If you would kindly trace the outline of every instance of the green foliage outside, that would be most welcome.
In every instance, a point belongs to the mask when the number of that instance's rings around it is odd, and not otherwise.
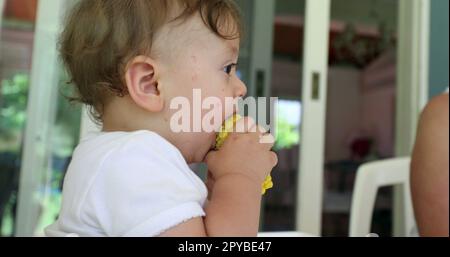
[[[299,128],[291,124],[285,119],[281,117],[277,119],[276,141],[275,148],[275,150],[288,149],[292,148],[294,146],[299,144],[300,139],[299,132]]]

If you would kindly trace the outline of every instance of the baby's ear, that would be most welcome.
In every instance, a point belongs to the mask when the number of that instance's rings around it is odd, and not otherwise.
[[[130,96],[137,105],[146,110],[152,112],[159,112],[163,110],[164,104],[163,98],[160,93],[157,76],[158,75],[156,62],[147,56],[137,56],[128,63],[125,74],[126,85]]]

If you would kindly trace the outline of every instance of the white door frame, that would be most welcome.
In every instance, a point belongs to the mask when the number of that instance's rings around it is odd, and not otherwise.
[[[428,100],[429,78],[429,66],[430,14],[431,16],[430,0],[400,0],[399,4],[398,23],[398,33],[397,80],[396,133],[395,152],[398,157],[410,156],[415,140],[420,114]],[[405,232],[409,229],[404,227],[404,212],[401,194],[403,188],[397,187],[394,190],[393,223],[393,236],[405,236]]]
[[[303,88],[303,97],[302,101],[303,107],[303,116],[301,134],[302,141],[300,145],[299,168],[297,195],[298,202],[296,206],[296,230],[319,236],[321,235],[322,219],[324,153],[327,88],[330,18],[331,0],[306,0],[304,45]]]
[[[0,28],[2,28],[2,23],[5,9],[5,5],[6,1],[4,0],[0,0]]]
[[[0,0],[0,38],[2,34],[2,29],[3,27],[2,28],[4,14],[5,10],[5,2],[6,4],[5,0]],[[0,54],[0,65],[1,65],[3,61],[2,59],[1,52]],[[0,48],[1,46],[1,39],[0,41]]]
[[[28,102],[27,119],[25,133],[18,198],[18,208],[16,220],[16,236],[33,236],[35,227],[40,213],[40,205],[42,201],[42,196],[39,192],[40,187],[45,181],[50,169],[51,143],[51,138],[52,128],[56,114],[56,101],[58,89],[58,81],[61,67],[58,61],[57,40],[60,31],[61,19],[67,1],[53,0],[39,0],[35,30],[35,37],[33,49],[30,89],[28,97]]]
[[[400,0],[399,4],[398,33],[398,39],[397,64],[398,68],[397,75],[397,106],[396,137],[396,153],[401,156],[410,155],[414,144],[417,126],[420,113],[427,102],[428,97],[429,79],[429,48],[430,4],[430,0]]]

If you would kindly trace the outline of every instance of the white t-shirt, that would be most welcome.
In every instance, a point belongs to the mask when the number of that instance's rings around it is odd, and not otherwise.
[[[178,149],[156,133],[145,131],[138,131],[130,133],[121,132],[103,133],[92,133],[85,137],[75,150],[64,182],[62,207],[58,220],[45,230],[47,236],[110,236],[139,237],[156,236],[173,227],[193,218],[205,216],[203,206],[207,197],[207,190],[205,184],[189,167]]]

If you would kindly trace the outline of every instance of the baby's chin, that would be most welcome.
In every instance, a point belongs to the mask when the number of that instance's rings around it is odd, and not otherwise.
[[[198,162],[204,162],[206,157],[210,152],[215,150],[216,140],[217,133],[213,132],[211,133],[207,133],[207,139],[205,139],[205,143],[200,146],[199,148],[199,152],[202,154],[199,154]]]
[[[210,133],[202,132],[201,136],[197,133],[194,135],[190,135],[191,138],[187,141],[190,145],[185,150],[184,155],[185,159],[188,164],[201,163],[205,161],[206,157],[209,153],[215,149],[216,137],[216,132]]]

